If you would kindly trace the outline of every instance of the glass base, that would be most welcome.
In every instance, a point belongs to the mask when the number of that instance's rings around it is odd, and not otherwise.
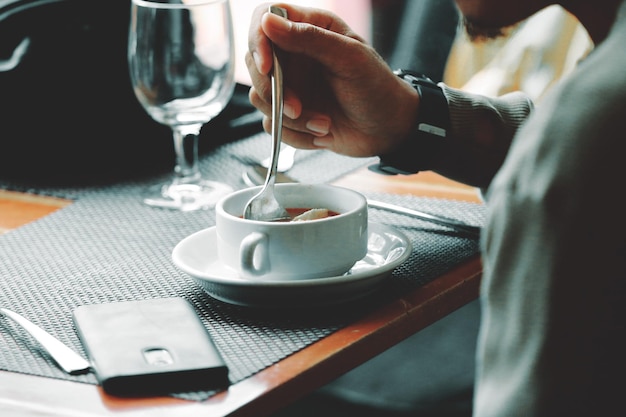
[[[222,197],[234,191],[233,188],[226,184],[212,181],[203,180],[196,183],[188,184],[168,184],[151,188],[146,192],[143,202],[149,206],[173,210],[186,211],[204,210],[213,208]]]

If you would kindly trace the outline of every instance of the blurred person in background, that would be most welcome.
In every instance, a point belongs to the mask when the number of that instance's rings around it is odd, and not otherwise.
[[[501,36],[489,39],[471,40],[464,30],[458,31],[450,51],[442,81],[448,85],[468,92],[492,96],[498,96],[514,91],[523,91],[535,102],[539,101],[548,90],[564,76],[570,73],[575,67],[592,49],[593,45],[585,29],[575,17],[558,5],[553,5],[543,9],[517,24],[506,28]]]

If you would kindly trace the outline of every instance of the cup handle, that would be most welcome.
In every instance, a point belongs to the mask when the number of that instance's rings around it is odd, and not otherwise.
[[[246,275],[259,276],[269,272],[270,268],[269,252],[268,247],[269,239],[266,234],[258,232],[253,232],[246,236],[242,241],[240,245],[240,268],[243,274]],[[258,263],[259,264],[255,265],[255,256]]]

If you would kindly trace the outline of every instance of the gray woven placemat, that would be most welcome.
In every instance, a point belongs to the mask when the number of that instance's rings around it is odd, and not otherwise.
[[[75,307],[84,304],[175,296],[183,297],[193,304],[229,366],[231,383],[237,383],[348,324],[373,306],[365,304],[327,314],[290,313],[286,314],[230,305],[213,299],[201,290],[190,277],[177,269],[171,261],[171,250],[181,239],[197,231],[214,225],[214,211],[182,213],[153,209],[140,204],[141,189],[163,178],[145,178],[95,187],[53,187],[0,180],[0,188],[11,189],[75,199],[74,203],[41,219],[0,236],[0,305],[20,313],[80,352],[84,353],[72,324],[72,312]],[[443,227],[397,214],[372,209],[369,214],[372,221],[394,226],[409,236],[415,248],[407,262],[397,268],[380,294],[382,298],[423,285],[454,266],[478,253],[478,242]],[[96,380],[92,374],[70,376],[61,371],[30,337],[7,320],[0,319],[0,369],[9,371],[94,384]],[[270,142],[264,133],[246,139],[224,145],[202,159],[202,170],[207,177],[223,180],[237,189],[245,187],[241,179],[245,158],[261,159],[269,154]],[[305,151],[298,154],[296,167],[289,173],[297,180],[309,182],[328,182],[373,161],[345,157],[322,151]],[[370,192],[369,197],[443,215],[481,226],[484,216],[484,206],[476,204]],[[181,396],[192,399],[204,399],[213,393],[194,393]]]

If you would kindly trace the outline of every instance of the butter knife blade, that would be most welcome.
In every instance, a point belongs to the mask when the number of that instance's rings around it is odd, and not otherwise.
[[[0,308],[0,316],[4,316],[12,320],[20,326],[39,342],[40,344],[64,371],[71,375],[82,373],[87,371],[91,368],[89,362],[83,358],[77,353],[50,334],[21,315],[5,308]]]
[[[451,228],[456,230],[476,237],[480,235],[480,227],[467,224],[451,218],[424,212],[396,205],[384,202],[368,199],[367,200],[369,207],[386,210],[410,216],[434,223]]]

